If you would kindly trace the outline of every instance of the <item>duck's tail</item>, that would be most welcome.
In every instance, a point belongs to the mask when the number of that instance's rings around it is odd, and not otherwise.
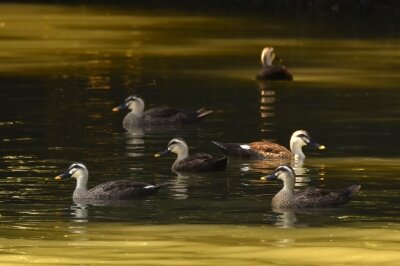
[[[204,107],[201,108],[196,111],[197,115],[197,118],[202,118],[214,112],[212,110],[208,110]]]
[[[211,142],[214,144],[223,150],[223,151],[227,151],[227,148],[225,144],[220,142],[214,141]]]
[[[361,185],[353,185],[347,188],[347,189],[350,193],[349,197],[351,197],[355,196],[360,189],[361,189]]]
[[[152,188],[152,190],[157,191],[162,187],[169,185],[171,184],[169,182],[165,182],[163,183],[155,184]]]
[[[219,159],[215,161],[214,162],[212,167],[214,171],[222,171],[226,169],[228,162],[228,158],[226,157]]]

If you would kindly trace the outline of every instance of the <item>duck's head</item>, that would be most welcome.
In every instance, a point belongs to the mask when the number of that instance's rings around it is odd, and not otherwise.
[[[275,55],[274,48],[270,47],[266,47],[262,50],[261,57],[261,62],[263,66],[271,66],[274,59],[275,59]]]
[[[173,153],[177,154],[180,157],[187,157],[188,155],[188,151],[189,149],[187,144],[184,139],[180,138],[173,138],[168,144],[168,145],[167,149],[161,152],[156,153],[154,156],[155,157],[159,157],[172,152]]]
[[[317,143],[313,140],[308,132],[303,130],[296,130],[292,135],[290,141],[290,146],[292,150],[293,151],[295,147],[299,147],[308,146],[313,147],[319,149],[325,149],[325,146]]]
[[[261,177],[262,181],[263,180],[273,181],[278,179],[283,181],[285,184],[292,183],[294,184],[295,180],[295,174],[294,170],[291,166],[287,165],[283,165],[278,167],[274,170],[274,172],[269,175]]]
[[[76,162],[72,164],[71,165],[64,173],[59,175],[55,177],[56,180],[60,180],[68,178],[74,178],[79,181],[84,179],[87,180],[88,176],[88,170],[85,165],[81,163]]]
[[[122,110],[128,109],[134,112],[142,113],[145,105],[143,100],[139,97],[135,96],[128,96],[122,104],[118,106],[113,108],[112,111],[116,112]]]

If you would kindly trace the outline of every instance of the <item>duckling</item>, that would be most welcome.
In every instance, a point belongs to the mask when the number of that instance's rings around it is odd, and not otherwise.
[[[313,141],[308,132],[301,130],[296,130],[292,135],[290,141],[290,151],[286,148],[278,144],[263,140],[246,144],[236,143],[224,143],[213,141],[213,143],[219,147],[229,155],[231,155],[249,159],[261,159],[284,160],[290,160],[293,158],[296,160],[304,160],[305,156],[302,150],[302,146],[310,146],[315,147],[319,149],[325,149],[325,146],[319,144]]]
[[[144,100],[136,96],[128,96],[125,100],[121,105],[112,109],[115,112],[122,110],[128,109],[131,111],[123,118],[123,128],[128,129],[134,127],[146,125],[162,125],[181,124],[185,124],[199,122],[206,116],[212,113],[214,111],[203,108],[196,111],[184,111],[169,107],[158,107],[154,108],[144,111],[145,105]]]
[[[293,77],[291,73],[287,70],[285,66],[281,65],[273,65],[273,62],[275,58],[275,53],[273,48],[271,47],[265,47],[262,52],[261,54],[261,58],[262,68],[259,72],[256,77],[259,80],[293,80]]]
[[[129,180],[119,180],[106,182],[98,185],[88,190],[87,189],[87,184],[89,175],[88,170],[84,164],[75,162],[69,167],[66,172],[54,178],[58,180],[71,177],[77,180],[75,191],[73,193],[73,199],[84,199],[107,200],[125,200],[138,198],[154,194],[162,187],[169,184],[167,183],[163,183],[155,185],[140,182],[136,182]]]
[[[178,172],[189,172],[212,171],[221,171],[226,169],[228,161],[227,157],[216,159],[209,154],[199,153],[189,156],[189,149],[187,143],[181,138],[173,138],[168,144],[168,148],[164,151],[155,154],[154,157],[159,157],[172,152],[173,153],[177,154],[177,159],[173,164],[171,170]]]
[[[283,188],[272,198],[272,208],[275,209],[309,208],[316,208],[333,207],[346,204],[357,194],[361,187],[360,185],[353,185],[344,189],[333,190],[315,189],[309,188],[305,190],[294,191],[295,181],[295,174],[293,168],[289,166],[278,166],[272,174],[261,178],[264,180],[275,180],[279,179],[283,181]]]

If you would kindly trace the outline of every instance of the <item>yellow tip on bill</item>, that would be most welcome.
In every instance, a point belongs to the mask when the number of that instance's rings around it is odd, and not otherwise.
[[[61,180],[62,179],[61,176],[57,176],[53,179],[57,180]]]
[[[154,157],[160,157],[160,155],[161,154],[158,153],[154,154]]]
[[[323,145],[322,145],[318,148],[321,150],[323,150],[327,148]]]
[[[111,110],[114,112],[118,112],[119,110],[119,108],[117,107],[115,107]]]
[[[262,176],[261,178],[260,176],[260,180],[262,180],[267,181],[267,177],[266,176]]]

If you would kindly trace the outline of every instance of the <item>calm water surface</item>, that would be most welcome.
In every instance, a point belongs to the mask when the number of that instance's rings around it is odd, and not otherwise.
[[[0,264],[113,264],[174,265],[264,265],[268,264],[357,265],[379,264],[397,265],[400,260],[399,175],[400,166],[398,137],[400,132],[400,57],[398,33],[354,35],[350,29],[322,23],[275,20],[266,18],[193,16],[183,15],[168,16],[157,13],[76,7],[15,5],[0,5],[3,14],[0,19],[0,144],[1,148],[0,175]],[[163,149],[173,136],[185,137],[193,152],[202,151],[222,156],[211,140],[239,142],[269,139],[287,146],[292,131],[306,128],[317,141],[328,147],[325,151],[308,150],[305,165],[295,165],[301,186],[337,188],[357,183],[363,185],[360,195],[348,206],[330,210],[279,213],[271,211],[270,200],[281,184],[264,182],[258,179],[275,168],[265,162],[232,159],[226,172],[196,175],[177,175],[170,172],[173,156],[156,159],[151,155]],[[169,187],[146,199],[109,205],[72,202],[73,181],[58,182],[52,179],[74,161],[87,163],[90,174],[89,186],[121,178],[152,182],[172,182]],[[121,124],[124,114],[115,114],[110,110],[130,94],[142,95],[148,107],[166,105],[195,109],[204,106],[215,111],[204,123],[160,130],[125,132]],[[272,45],[294,75],[296,81],[259,84],[253,79],[259,68],[259,53],[265,45]]]

